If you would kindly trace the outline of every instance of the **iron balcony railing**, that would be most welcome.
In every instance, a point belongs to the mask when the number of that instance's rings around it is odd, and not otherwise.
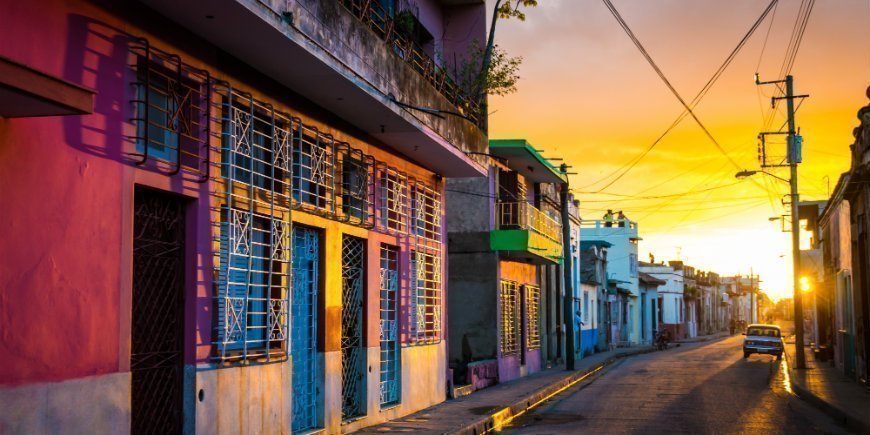
[[[497,205],[497,220],[496,224],[498,229],[525,229],[533,231],[557,243],[562,244],[562,225],[557,221],[544,214],[541,210],[526,202],[499,202]]]
[[[481,107],[473,98],[469,98],[462,89],[448,74],[446,69],[438,65],[420,46],[397,30],[396,24],[388,10],[379,1],[365,0],[339,0],[341,4],[380,38],[385,41],[390,49],[428,81],[446,98],[457,107],[462,115],[479,127],[484,128]]]

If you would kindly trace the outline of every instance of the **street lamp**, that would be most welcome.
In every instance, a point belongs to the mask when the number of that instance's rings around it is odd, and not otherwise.
[[[736,173],[735,176],[737,179],[742,180],[758,173],[764,174],[779,180],[786,183],[790,183],[790,180],[781,177],[769,172],[761,170],[743,170]]]

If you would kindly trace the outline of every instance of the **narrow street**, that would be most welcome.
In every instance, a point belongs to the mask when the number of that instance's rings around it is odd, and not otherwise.
[[[526,414],[514,420],[502,433],[515,434],[605,433],[847,433],[845,429],[835,424],[828,417],[790,393],[788,380],[784,373],[783,365],[772,357],[754,355],[744,361],[741,350],[742,336],[735,336],[709,343],[687,344],[667,350],[624,359],[600,374],[568,389]]]

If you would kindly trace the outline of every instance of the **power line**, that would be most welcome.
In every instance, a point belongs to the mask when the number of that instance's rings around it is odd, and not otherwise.
[[[673,124],[649,147],[637,158],[618,176],[597,191],[600,192],[612,185],[626,174],[659,143],[661,139],[681,121],[687,114],[691,116],[726,159],[737,169],[742,169],[724,149],[695,114],[693,109],[721,75],[748,39],[755,31],[777,2],[777,0],[772,0],[759,18],[744,36],[719,69],[692,101],[691,105],[686,102],[670,82],[622,17],[610,0],[603,0],[605,5],[641,53],[668,88],[680,102],[685,109]]]

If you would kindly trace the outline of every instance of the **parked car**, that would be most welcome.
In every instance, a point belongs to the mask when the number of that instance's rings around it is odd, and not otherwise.
[[[781,359],[784,349],[784,344],[782,339],[780,327],[776,325],[762,324],[750,324],[743,334],[745,337],[743,346],[744,358],[748,358],[753,353],[774,355],[777,359]]]

